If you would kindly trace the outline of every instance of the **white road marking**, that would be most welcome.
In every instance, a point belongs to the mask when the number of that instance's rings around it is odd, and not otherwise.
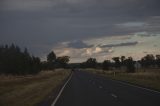
[[[59,93],[51,105],[51,106],[55,106],[56,103],[63,91],[66,86],[72,77],[73,73],[72,73],[69,78],[66,82],[61,89]]]
[[[111,96],[115,98],[119,97],[118,96],[112,93]]]

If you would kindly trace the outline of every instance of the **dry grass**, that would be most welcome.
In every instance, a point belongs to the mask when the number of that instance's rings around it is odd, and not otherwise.
[[[53,71],[43,71],[40,73],[36,75],[32,76],[33,75],[25,76],[9,76],[1,75],[0,78],[0,106],[34,106],[39,103],[47,97],[49,93],[50,93],[58,86],[59,86],[66,77],[69,76],[70,71],[64,70],[57,70]]]
[[[145,71],[143,70],[139,70],[134,73],[126,73],[123,71],[116,71],[118,70],[114,71],[116,70],[112,71],[114,70],[110,71],[105,71],[105,72],[102,70],[89,69],[88,72],[89,72],[100,75],[111,78],[112,79],[114,79],[128,82],[134,84],[149,88],[154,89],[160,91],[160,69],[146,69]]]

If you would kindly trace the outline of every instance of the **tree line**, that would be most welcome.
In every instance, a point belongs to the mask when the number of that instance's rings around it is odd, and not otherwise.
[[[9,45],[1,45],[0,48],[0,74],[4,74],[21,75],[32,74],[36,74],[42,70],[48,70],[58,68],[67,68],[67,65],[69,61],[69,56],[56,57],[55,53],[53,52],[49,53],[47,56],[47,61],[45,62],[40,61],[40,59],[41,58],[30,55],[26,47],[23,51],[19,47],[13,44]]]
[[[69,56],[65,56],[57,57],[53,50],[45,57],[47,57],[47,61],[41,61],[39,57],[37,57],[30,55],[27,49],[21,50],[20,47],[17,46],[13,44],[11,45],[4,45],[0,46],[0,74],[8,74],[19,75],[32,74],[36,74],[42,70],[53,70],[57,68],[98,68],[108,71],[106,70],[117,69],[122,69],[127,71],[125,72],[135,72],[136,67],[139,67],[135,65],[140,65],[142,69],[143,68],[152,68],[156,67],[160,68],[160,55],[157,55],[149,54],[141,58],[140,60],[136,61],[131,57],[127,57],[127,59],[125,56],[117,57],[113,57],[112,60],[105,60],[101,63],[97,62],[96,58],[88,58],[85,62],[79,63],[69,64],[70,58]]]
[[[97,58],[90,58],[88,59],[84,62],[79,64],[80,67],[83,68],[100,68],[107,71],[108,70],[115,69],[119,69],[117,70],[122,69],[127,71],[125,72],[135,72],[136,68],[144,68],[142,69],[151,68],[160,68],[160,55],[155,55],[155,56],[152,54],[147,54],[147,55],[143,57],[139,60],[137,61],[133,60],[133,58],[132,57],[128,57],[126,58],[125,56],[117,57],[113,57],[111,62],[111,60],[105,60],[101,63],[98,63],[96,59]]]
[[[18,75],[25,74],[35,74],[39,72],[40,70],[40,59],[37,57],[32,56],[29,54],[27,49],[25,47],[24,51],[20,51],[22,50],[17,46],[16,46],[13,44],[9,46],[8,45],[2,46],[0,46],[0,74],[14,74]]]
[[[45,69],[52,70],[56,68],[69,68],[69,65],[68,64],[70,60],[70,57],[69,56],[65,56],[57,57],[55,53],[54,52],[55,51],[50,52],[47,56],[47,61],[42,62],[42,69],[47,70]]]

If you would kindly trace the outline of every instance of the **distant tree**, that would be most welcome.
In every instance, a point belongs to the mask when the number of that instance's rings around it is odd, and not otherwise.
[[[47,69],[51,70],[55,69],[56,55],[53,51],[51,52],[47,55],[47,64],[46,62]]]
[[[118,68],[120,67],[121,63],[120,62],[120,58],[118,57],[113,57],[112,59],[115,63],[115,67]]]
[[[125,60],[125,64],[127,68],[127,72],[131,73],[135,72],[135,62],[134,62],[132,57],[127,57],[129,58]]]
[[[87,68],[96,68],[97,64],[97,62],[96,58],[91,58],[87,59],[87,61],[85,63]]]
[[[24,50],[24,55],[29,56],[28,49],[26,47]]]
[[[80,62],[80,68],[87,68],[86,62],[82,62],[81,64]]]
[[[145,57],[141,58],[140,63],[143,68],[147,67],[146,64],[146,62],[144,58]]]
[[[125,58],[126,60],[125,56],[121,56],[121,63],[122,67],[124,64]]]
[[[156,64],[159,68],[160,66],[160,55],[156,55]]]
[[[56,58],[56,56],[54,52],[53,51],[51,52],[47,55],[47,61],[51,63],[51,62],[55,62]]]
[[[59,57],[56,59],[56,63],[57,63],[61,66],[59,67],[66,68],[67,68],[67,66],[69,62],[70,57],[68,56],[61,56],[63,57]]]
[[[103,64],[102,62],[103,70],[109,70],[110,66],[111,68],[111,64],[110,60],[104,60]]]
[[[33,55],[32,60],[32,69],[31,73],[35,74],[39,72],[41,69],[41,62],[39,58],[38,57],[34,57]],[[33,71],[33,72],[32,73],[32,71]]]
[[[155,58],[153,54],[149,54],[145,56],[144,56],[141,60],[140,62],[142,66],[142,67],[147,68],[153,66],[151,67],[155,66],[156,60],[155,62]]]

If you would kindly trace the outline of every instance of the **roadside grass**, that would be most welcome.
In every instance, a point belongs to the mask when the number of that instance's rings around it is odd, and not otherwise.
[[[54,89],[62,83],[64,79],[68,77],[70,73],[70,70],[58,69],[60,70],[48,71],[43,71],[36,75],[18,76],[14,76],[8,75],[10,76],[1,75],[0,78],[0,106],[35,106],[39,103],[43,101]]]
[[[115,70],[107,71],[95,69],[87,69],[85,70],[91,73],[96,74],[109,78],[116,80],[124,81],[129,83],[137,85],[148,88],[153,89],[159,91],[160,91],[160,69],[145,69],[145,71],[142,69],[138,70],[134,73],[126,73],[125,71],[121,70]]]

